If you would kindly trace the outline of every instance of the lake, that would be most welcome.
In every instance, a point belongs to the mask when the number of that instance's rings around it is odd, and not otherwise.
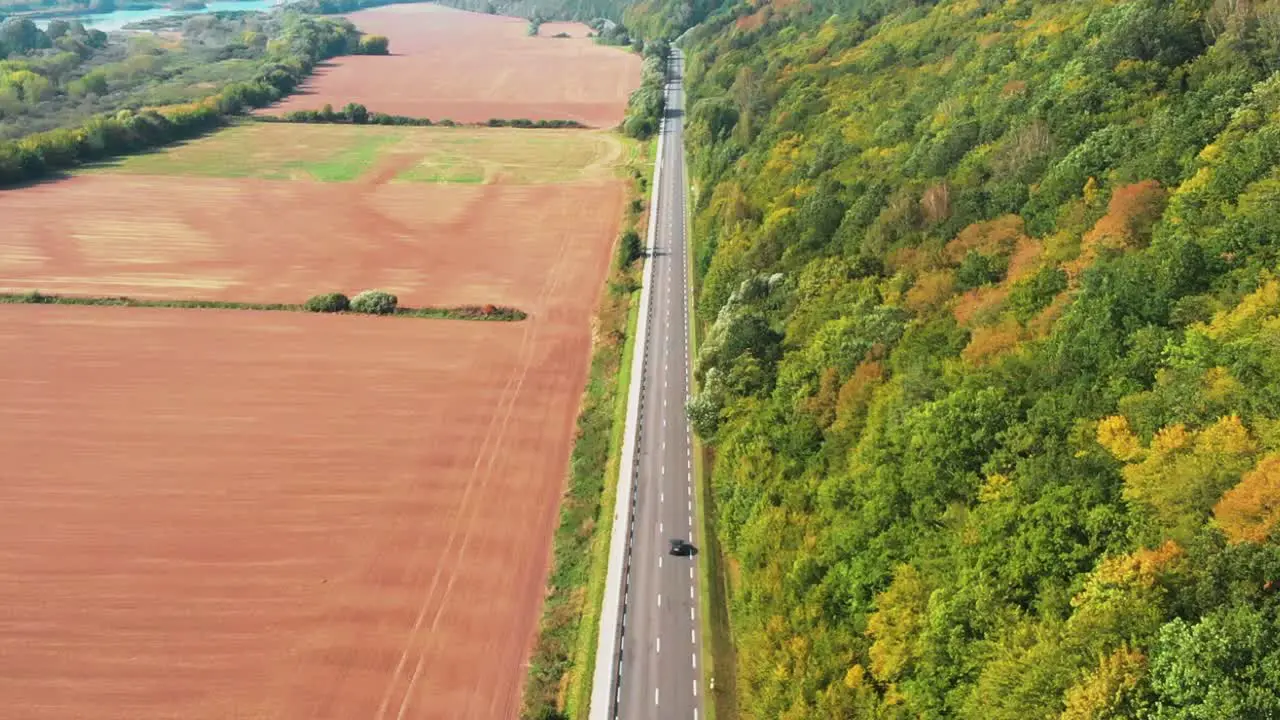
[[[278,5],[283,4],[284,0],[206,0],[207,6],[201,9],[176,10],[164,7],[145,10],[120,10],[108,13],[61,16],[57,19],[69,21],[79,20],[86,26],[106,32],[116,31],[131,23],[176,15],[186,15],[225,11],[266,11]],[[50,19],[35,20],[36,25],[43,29],[47,27]]]

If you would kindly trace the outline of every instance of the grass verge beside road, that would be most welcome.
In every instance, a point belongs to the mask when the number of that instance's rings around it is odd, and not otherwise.
[[[587,593],[574,653],[581,661],[575,662],[567,679],[563,705],[565,718],[582,718],[588,712],[592,685],[592,671],[595,664],[600,617],[608,565],[613,516],[608,510],[615,506],[620,458],[627,407],[627,396],[631,378],[631,364],[628,360],[634,351],[636,325],[638,321],[640,291],[631,292],[626,339],[616,383],[608,464],[605,473],[605,488],[601,495],[598,512],[600,520],[590,547],[591,566],[587,581]]]
[[[570,475],[552,548],[552,564],[538,637],[530,661],[520,716],[528,720],[583,719],[589,708],[597,636],[608,565],[609,549],[629,386],[639,308],[640,263],[621,256],[615,263],[596,321],[591,365],[578,422],[578,433],[571,459]],[[636,201],[630,204],[624,230],[642,232],[646,213],[643,198],[648,189],[644,171],[651,163],[649,148],[636,146],[627,161]]]

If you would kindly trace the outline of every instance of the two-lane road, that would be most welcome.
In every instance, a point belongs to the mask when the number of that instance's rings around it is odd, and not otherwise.
[[[688,252],[684,176],[682,55],[674,50],[669,65],[667,105],[660,186],[654,192],[658,203],[651,294],[652,313],[647,340],[648,351],[639,424],[638,467],[630,578],[627,584],[616,715],[623,720],[701,718],[704,690],[699,662],[701,645],[696,557],[669,555],[669,539],[678,538],[699,546],[695,531],[692,434],[684,411],[690,387]]]

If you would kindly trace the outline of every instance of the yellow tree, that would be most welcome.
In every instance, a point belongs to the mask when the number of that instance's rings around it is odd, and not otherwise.
[[[1230,414],[1203,430],[1193,430],[1180,423],[1160,429],[1147,448],[1142,447],[1122,417],[1105,418],[1099,425],[1096,439],[1116,457],[1127,463],[1123,470],[1125,499],[1150,509],[1163,530],[1178,539],[1188,539],[1205,519],[1225,489],[1231,487],[1245,470],[1251,466],[1258,451],[1257,443],[1238,417]]]
[[[1249,542],[1260,543],[1265,541],[1280,520],[1280,454],[1271,454],[1262,459],[1255,469],[1245,475],[1240,483],[1225,493],[1213,509],[1214,518],[1232,543]]]
[[[1120,720],[1131,717],[1141,691],[1139,687],[1146,670],[1146,657],[1140,652],[1123,646],[1110,654],[1101,658],[1097,667],[1069,688],[1064,697],[1066,707],[1059,720]]]
[[[869,618],[866,633],[873,641],[869,654],[871,671],[881,681],[891,681],[903,674],[920,655],[919,638],[924,626],[930,591],[915,568],[910,565],[902,565],[897,568],[890,586],[876,597],[877,610]]]

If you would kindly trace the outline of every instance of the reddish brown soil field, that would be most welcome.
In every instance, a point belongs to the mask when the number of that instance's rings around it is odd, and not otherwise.
[[[572,119],[594,127],[610,127],[621,123],[629,94],[639,86],[641,59],[635,54],[595,44],[578,26],[565,27],[575,38],[527,37],[527,20],[459,11],[432,4],[386,6],[348,16],[362,31],[389,37],[392,57],[353,56],[338,58],[321,67],[301,91],[267,112],[278,114],[292,110],[318,109],[327,103],[339,107],[353,101],[379,112],[461,122],[482,122],[492,119]]]
[[[514,718],[545,582],[546,564],[590,347],[588,323],[608,261],[609,243],[574,235],[562,225],[540,238],[509,237],[483,249],[456,243],[430,266],[491,273],[503,299],[540,310],[524,323],[500,324],[230,311],[162,310],[53,306],[0,306],[0,458],[0,504],[7,516],[0,528],[0,696],[13,717],[38,719],[271,719]],[[417,297],[455,300],[471,291],[466,279],[443,285],[450,272],[440,273]],[[298,249],[266,228],[242,242],[286,257]],[[338,199],[299,196],[295,223],[316,203]],[[102,213],[112,201],[90,192]],[[353,267],[385,258],[379,249]],[[240,218],[243,228],[266,218]],[[165,204],[165,194],[141,202]],[[554,193],[532,204],[555,203]]]
[[[142,298],[299,302],[316,293],[380,288],[397,293],[404,305],[508,303],[537,315],[548,308],[535,270],[598,260],[616,234],[625,192],[618,179],[541,185],[387,183],[378,178],[362,183],[277,182],[268,180],[108,175],[85,175],[0,195],[0,214],[6,225],[0,240],[0,290],[92,295],[127,295]],[[593,288],[603,276],[602,270],[579,280]],[[579,307],[578,321],[585,327],[591,308]]]

